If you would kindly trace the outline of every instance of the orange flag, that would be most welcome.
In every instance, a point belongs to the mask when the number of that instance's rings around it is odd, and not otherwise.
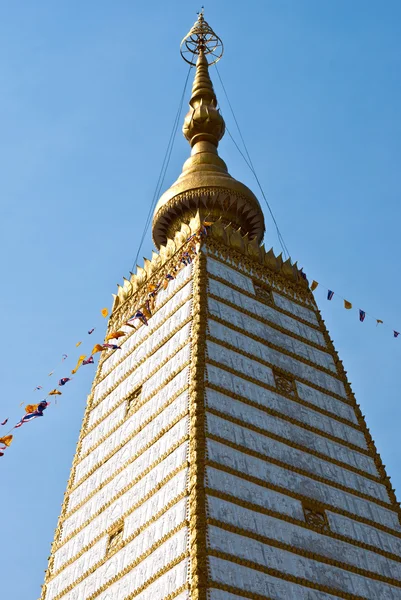
[[[127,334],[123,331],[116,331],[118,332],[111,333],[106,336],[106,341],[113,339],[118,339],[121,337],[125,336]]]
[[[52,396],[55,395],[62,395],[62,394],[59,390],[55,388],[56,389],[54,389],[47,394],[50,395]]]
[[[377,324],[383,324],[383,321],[380,319],[378,319],[376,320]]]
[[[352,303],[351,303],[348,301],[344,299],[344,308],[348,310],[352,308]]]
[[[32,413],[36,411],[38,407],[38,404],[33,405],[29,404],[25,406],[25,412],[28,414]]]
[[[8,447],[10,446],[13,439],[13,435],[7,435],[5,436],[0,438],[0,443],[2,443],[6,445]]]
[[[108,314],[108,310],[107,308],[103,308],[101,311],[102,316],[105,318],[107,317],[109,313]]]
[[[92,350],[91,355],[93,356],[95,353],[103,351],[104,349],[101,344],[96,344]]]
[[[81,355],[78,360],[76,367],[71,371],[71,374],[75,374],[81,365],[83,361],[86,357],[86,355]]]
[[[311,291],[313,292],[318,286],[319,285],[317,281],[313,280],[310,287]]]
[[[80,342],[76,343],[76,347],[79,347],[82,343],[82,341],[78,341]]]

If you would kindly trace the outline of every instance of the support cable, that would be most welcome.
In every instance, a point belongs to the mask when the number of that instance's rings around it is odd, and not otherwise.
[[[246,157],[243,153],[226,126],[226,130],[247,165],[253,174],[270,214],[276,229],[277,236],[285,257],[290,257],[290,254],[286,245],[271,207],[265,194],[249,153],[244,139],[227,92],[218,69],[217,64],[215,64],[216,71],[225,96],[235,123],[242,143],[245,151]]]
[[[174,120],[173,125],[158,178],[152,199],[146,219],[145,224],[134,261],[131,270],[133,272],[138,260],[139,255],[148,229],[151,222],[153,211],[160,194],[170,160],[175,140],[182,109],[190,72],[191,65],[188,70],[176,115]]]

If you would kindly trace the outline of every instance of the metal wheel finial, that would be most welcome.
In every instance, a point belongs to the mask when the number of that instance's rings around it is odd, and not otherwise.
[[[183,59],[191,65],[196,66],[197,57],[202,49],[209,65],[213,65],[222,57],[224,48],[221,39],[215,33],[204,18],[204,10],[203,6],[197,20],[192,28],[189,32],[183,39],[180,46],[180,52]]]

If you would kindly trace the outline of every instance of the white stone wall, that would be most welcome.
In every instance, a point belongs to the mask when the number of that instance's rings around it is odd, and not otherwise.
[[[137,330],[125,327],[128,335],[121,343],[122,349],[110,354],[102,364],[100,377],[94,391],[87,429],[81,444],[58,546],[54,555],[53,576],[47,585],[46,599],[85,600],[97,591],[99,600],[124,600],[129,593],[138,592],[137,598],[162,598],[186,584],[188,575],[187,548],[189,400],[188,395],[192,305],[192,265],[181,270],[177,278],[157,296],[156,309],[147,326],[138,323]],[[108,552],[109,533],[113,525],[123,522],[123,533],[119,549],[113,553]],[[141,393],[127,412],[129,395],[142,385]]]
[[[254,273],[238,272],[208,254],[207,261],[209,299],[206,383],[207,470],[206,475],[210,585],[208,600],[235,600],[255,594],[279,600],[327,600],[337,598],[336,592],[372,599],[401,600],[401,588],[401,526],[367,445],[366,440],[324,337],[316,312],[282,291],[272,290],[273,304],[268,304],[257,298],[254,285],[258,280]],[[326,533],[305,520],[305,507],[316,501],[325,514],[328,527]],[[284,394],[277,390],[274,371],[277,367],[294,380],[294,390]]]

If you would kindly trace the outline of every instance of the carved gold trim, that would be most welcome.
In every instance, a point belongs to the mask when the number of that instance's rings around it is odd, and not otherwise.
[[[376,483],[381,483],[380,477],[372,475],[369,473],[342,461],[338,460],[320,452],[281,436],[275,433],[252,424],[230,415],[222,411],[208,407],[206,412],[214,415],[236,424],[242,427],[256,432],[268,438],[278,441],[303,452],[303,453],[310,454],[318,458],[352,472]]]
[[[217,557],[232,563],[241,565],[280,579],[288,581],[298,585],[317,590],[336,596],[345,600],[366,600],[366,599],[328,586],[315,583],[309,580],[286,573],[277,569],[271,568],[249,560],[236,557],[237,556],[211,549],[208,555]]]
[[[371,455],[375,463],[383,484],[386,486],[390,501],[394,511],[397,512],[399,521],[401,525],[401,511],[400,504],[397,500],[394,489],[391,484],[391,479],[387,474],[380,455],[377,451],[375,444],[365,421],[364,416],[360,410],[360,406],[357,402],[350,383],[347,378],[347,373],[344,368],[342,361],[340,360],[337,352],[326,328],[319,309],[317,309],[317,316],[320,327],[325,339],[326,343],[332,354],[336,364],[338,372],[343,382],[350,403],[354,409],[357,420],[364,435]],[[310,291],[312,298],[314,296]]]
[[[147,284],[156,283],[165,278],[165,275],[174,267],[177,260],[177,255],[194,244],[193,240],[188,241],[188,237],[199,232],[202,223],[198,213],[187,223],[181,223],[181,229],[175,233],[174,238],[167,241],[166,245],[161,245],[159,249],[159,254],[153,251],[151,260],[145,259],[144,268],[137,267],[136,274],[131,273],[130,281],[125,280],[123,286],[118,285],[118,293],[114,297],[113,311],[109,321],[109,330],[119,327],[129,317],[128,313],[133,311],[134,306],[138,306],[144,303],[148,295]]]
[[[235,250],[229,250],[221,244],[217,243],[213,236],[208,236],[206,243],[209,257],[232,269],[237,271],[249,279],[254,280],[271,287],[271,291],[283,296],[298,305],[309,310],[314,313],[316,312],[315,304],[310,302],[310,298],[306,292],[307,288],[294,292],[292,288],[288,285],[289,281],[281,279],[280,284],[277,286],[277,273],[273,273],[268,267],[258,264],[252,260],[243,256]],[[273,307],[283,311],[274,302]],[[288,288],[294,295],[288,292]],[[307,320],[305,324],[310,324]],[[224,283],[224,279],[220,281]],[[256,299],[256,295],[252,295]]]
[[[342,438],[337,437],[325,431],[278,411],[274,409],[258,403],[224,388],[208,382],[207,387],[216,391],[226,396],[237,400],[245,404],[253,407],[261,411],[302,428],[334,442],[342,445],[370,458],[372,458],[368,450],[353,444]],[[292,397],[284,395],[281,391],[277,394],[279,395],[292,400]],[[266,386],[262,386],[267,389],[273,389]],[[211,411],[216,409],[207,409]]]
[[[323,555],[297,547],[293,545],[284,543],[269,537],[263,536],[252,531],[237,527],[225,522],[209,518],[208,525],[218,527],[223,530],[237,534],[247,538],[253,539],[270,546],[284,550],[292,553],[318,562],[336,567],[359,575],[363,577],[372,579],[386,583],[397,587],[401,587],[401,581],[393,578],[387,577],[378,573],[362,569],[351,564],[329,558]]]
[[[137,404],[135,405],[135,409],[130,414],[134,414],[140,408],[151,399],[186,368],[189,366],[189,360],[183,363],[180,367],[173,372],[163,382],[163,383],[153,390],[151,394],[144,398]],[[112,413],[117,408],[129,398],[129,393],[121,399],[114,405],[101,417],[94,422],[90,427],[85,430],[82,437],[85,437],[98,426],[101,422],[109,417]]]
[[[270,509],[239,498],[226,492],[222,492],[210,487],[206,487],[206,491],[207,497],[212,496],[229,502],[258,513],[267,515],[309,530],[316,532],[316,529],[310,525],[305,521],[297,519],[287,514]],[[323,531],[318,531],[320,535],[343,542],[356,547],[376,553],[397,562],[401,562],[401,556],[392,553],[375,546],[365,543],[353,538],[342,535],[330,529]],[[302,503],[317,507],[320,509],[327,510],[324,505],[321,505],[318,501],[308,498],[308,500],[302,500]]]
[[[208,321],[213,320],[228,328],[254,340],[269,348],[276,350],[278,352],[325,373],[325,374],[329,375],[338,380],[342,381],[337,371],[331,371],[331,370],[289,350],[281,346],[279,346],[259,336],[237,326],[209,312],[208,311],[207,318],[208,316]],[[209,327],[209,337],[213,337]],[[254,354],[248,353],[246,354],[253,358]],[[275,364],[275,368],[283,369]],[[296,378],[296,377],[293,373],[291,377]],[[331,356],[327,351],[326,355]],[[244,350],[241,351],[245,354]]]
[[[181,345],[177,347],[176,352],[172,355],[171,355],[164,361],[159,363],[159,365],[151,372],[146,374],[146,377],[137,385],[143,385],[147,378],[152,376],[173,357],[175,353],[180,351],[187,345],[189,344],[189,339],[184,341]],[[87,478],[88,474],[87,472],[81,479],[71,485],[66,489],[69,494],[73,489],[75,489]],[[74,458],[73,464],[72,468],[74,469],[74,474],[79,461],[79,457],[77,453]],[[94,467],[91,468],[92,474],[97,467],[98,462]],[[129,396],[129,392],[123,397],[126,401]]]
[[[194,265],[193,278],[193,316],[189,397],[190,425],[189,458],[190,465],[189,482],[189,541],[191,600],[207,600],[207,589],[208,577],[207,572],[206,505],[205,484],[204,480],[206,455],[205,390],[206,318],[206,286],[207,282],[205,258],[201,250]]]
[[[79,526],[63,539],[60,538],[55,547],[58,550],[84,528],[96,517],[106,510],[109,506],[136,484],[143,477],[147,474],[189,438],[186,434],[175,443],[162,455],[152,463],[113,497],[103,505]],[[136,457],[123,465],[117,470],[120,472],[125,469],[128,465],[145,452],[155,442],[152,439],[151,443],[146,445],[136,456]],[[177,423],[181,419],[177,418],[172,426]],[[165,432],[158,436],[158,440]]]
[[[184,521],[174,528],[157,541],[133,562],[104,584],[97,589],[94,593],[87,597],[87,600],[95,598],[106,589],[120,579],[139,564],[179,531],[188,525],[187,521]],[[117,552],[133,540],[135,536],[131,534],[131,536],[118,545],[112,552],[97,563],[93,567],[83,574],[71,584],[65,588],[51,600],[58,600],[89,576],[92,573],[106,562]]]
[[[401,532],[361,516],[355,514],[349,511],[344,510],[336,506],[320,501],[316,501],[309,496],[302,495],[287,488],[263,480],[256,477],[209,459],[207,459],[207,466],[226,472],[267,489],[270,489],[303,502],[308,502],[331,512],[336,513],[351,519],[378,529],[401,539]],[[388,507],[387,508],[390,512],[392,509]]]
[[[123,355],[113,366],[106,371],[101,372],[100,376],[96,382],[96,385],[100,383],[121,364],[141,345],[145,342],[168,321],[170,320],[173,315],[192,299],[192,290],[178,305],[174,306],[170,312],[158,324],[155,328],[151,330],[144,336],[132,347],[128,353]],[[191,282],[191,278],[188,278],[171,294],[166,299],[153,313],[152,317],[170,301],[187,285]],[[130,332],[123,338],[123,343],[125,343],[137,332],[133,330]],[[110,355],[106,355],[102,361],[102,367]]]
[[[75,580],[60,592],[58,596],[61,596],[74,587],[78,583],[82,581],[111,558],[116,553],[124,547],[137,536],[160,518],[171,508],[184,498],[188,498],[188,491],[185,490],[172,499],[147,521],[140,527],[135,530],[128,538],[121,540],[119,544],[109,553],[95,563],[91,568],[84,572]],[[94,541],[87,545],[85,551],[82,547],[81,552],[64,563],[58,570],[54,572],[47,582],[48,583],[52,581],[69,566],[75,562],[94,545]],[[121,519],[112,525],[109,532],[106,530],[99,535],[97,541],[106,536],[111,534],[113,530],[122,524],[123,520],[127,518],[134,511],[144,504],[144,501],[139,501],[134,508],[131,508],[125,512]],[[152,496],[156,493],[152,489]]]
[[[235,304],[231,301],[210,292],[208,294],[208,298],[212,299],[256,320],[267,326],[280,332],[281,333],[299,341],[320,351],[331,355],[327,348],[319,344],[288,329],[261,316]],[[252,294],[248,293],[240,292],[232,286],[225,283],[225,286],[247,297],[252,298]],[[304,323],[298,320],[295,316],[290,317],[295,321],[297,321],[304,325]],[[215,279],[217,278],[209,276],[209,279]],[[256,297],[255,301],[260,302]],[[317,329],[313,329],[317,332],[320,333]]]
[[[263,245],[259,246],[255,239],[250,240],[248,236],[243,236],[240,241],[237,231],[230,227],[222,227],[222,222],[216,221],[210,228],[210,232],[207,238],[207,245],[208,253],[228,262],[236,268],[239,263],[242,269],[258,277],[264,282],[278,290],[283,290],[292,300],[292,295],[298,302],[310,303],[308,283],[301,275],[296,262],[292,266],[290,258],[284,262],[281,253],[277,258],[271,248],[267,253]]]
[[[307,408],[310,410],[328,417],[358,431],[361,431],[360,426],[348,420],[326,410],[314,404],[308,402],[300,398],[298,395],[294,396],[287,394],[283,391],[277,391],[273,386],[258,384],[267,389],[270,390],[278,395],[290,400]],[[257,403],[243,396],[237,394],[233,391],[209,382],[208,387],[256,407],[257,408],[263,408],[263,405]],[[319,429],[295,419],[293,423],[303,423],[304,428],[311,428],[310,430],[319,433],[324,430]],[[274,412],[275,415],[286,420],[292,419],[292,417],[274,410],[275,409],[268,409]],[[351,446],[361,452],[371,456],[370,452],[368,450],[352,444]],[[326,432],[325,433],[326,436],[335,441],[342,440],[342,443],[349,443]],[[208,363],[217,365],[217,362],[209,359]],[[218,367],[225,371],[225,366]],[[246,379],[243,375],[241,379]],[[332,400],[337,400],[334,396]],[[239,378],[241,375],[237,374]]]
[[[271,600],[271,596],[270,598],[264,595],[257,594],[243,589],[221,583],[211,580],[209,589],[216,589],[220,590],[225,591],[234,595],[239,596],[242,598],[246,598],[252,600]]]
[[[110,430],[104,435],[87,450],[84,454],[80,455],[77,464],[77,466],[86,458],[98,447],[107,439],[114,433],[130,418],[135,414],[136,414],[137,410],[132,410],[128,415],[124,415],[122,419]],[[161,413],[164,408],[160,407],[154,414],[141,424],[141,427],[138,427],[135,431],[138,433],[142,427],[146,426],[149,423]],[[171,402],[178,397],[176,392],[170,399],[165,402],[164,407],[167,408]],[[181,388],[181,394],[186,388],[187,390],[188,385],[186,385]],[[132,438],[132,433],[127,440]]]
[[[292,465],[241,445],[235,443],[222,437],[213,434],[207,433],[207,438],[232,448],[241,452],[246,455],[255,457],[268,463],[274,464],[289,471],[294,472],[334,488],[339,489],[349,494],[363,499],[380,506],[392,512],[390,501],[386,502],[350,487],[348,487],[336,481],[324,478],[314,473]]]
[[[188,324],[191,322],[191,317],[188,317],[172,330],[156,345],[147,354],[122,376],[100,396],[96,402],[92,402],[91,409],[95,408],[109,396],[111,392],[115,390],[120,384],[132,374],[135,370],[160,349],[176,334]],[[146,374],[146,380],[150,378],[154,374],[174,356],[188,343],[188,339],[184,341],[173,352],[173,353],[160,362],[154,370]],[[144,382],[145,378],[141,381]]]
[[[136,430],[126,439],[121,443],[119,449],[127,443],[134,437],[148,424],[156,417],[160,414],[169,406],[188,388],[188,384],[179,390],[159,408],[159,410],[138,426]],[[92,489],[91,493],[72,509],[65,514],[62,520],[64,522],[68,518],[82,506],[99,491],[106,485],[105,481],[97,487]],[[108,484],[115,476],[113,472],[107,479]],[[160,431],[157,435],[156,441],[161,438]],[[184,413],[188,415],[188,412]],[[131,417],[135,413],[132,413]],[[137,456],[135,456],[136,461]],[[130,464],[131,460],[128,464]]]

